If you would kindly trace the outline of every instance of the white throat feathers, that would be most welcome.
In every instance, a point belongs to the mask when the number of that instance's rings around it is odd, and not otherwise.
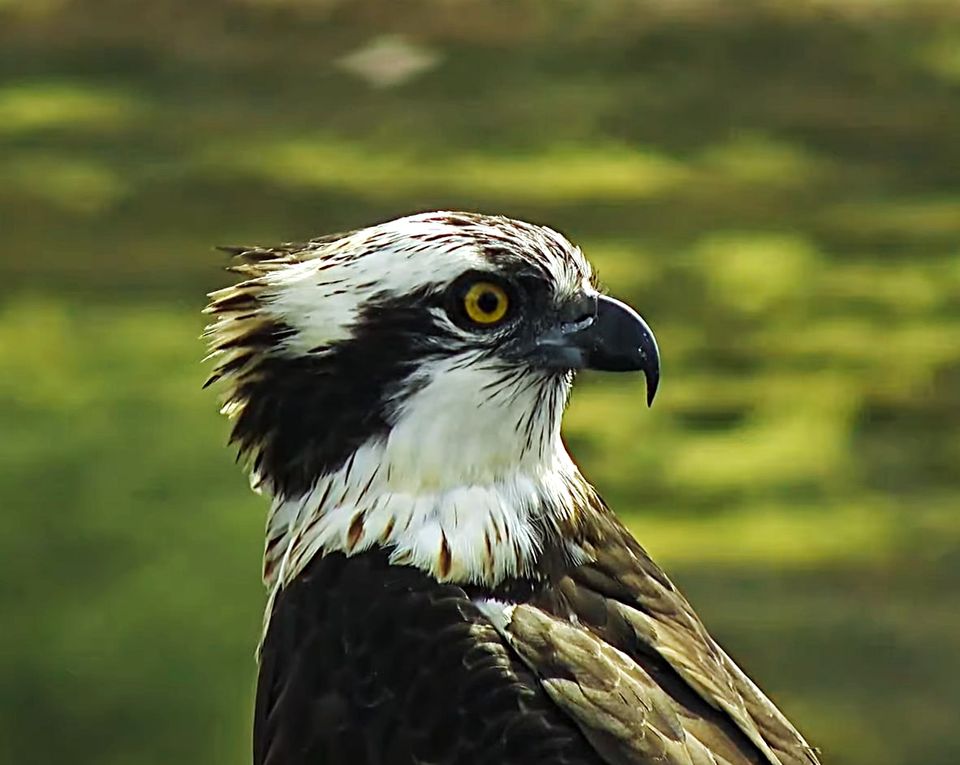
[[[545,327],[559,316],[576,328],[591,320],[586,306],[597,299],[590,268],[578,249],[553,230],[508,219],[462,213],[426,213],[342,235],[269,249],[236,248],[245,281],[212,294],[208,312],[216,318],[206,332],[216,364],[211,380],[223,380],[226,392],[223,412],[234,421],[232,440],[249,464],[255,487],[271,496],[263,575],[272,594],[295,578],[316,555],[384,548],[393,563],[416,566],[439,580],[493,587],[507,580],[539,577],[541,555],[548,545],[574,560],[582,552],[563,541],[580,513],[599,502],[565,450],[559,426],[573,377],[573,369],[542,363]]]

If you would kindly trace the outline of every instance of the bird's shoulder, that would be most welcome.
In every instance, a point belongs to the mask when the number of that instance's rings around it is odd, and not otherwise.
[[[261,654],[255,717],[254,765],[413,763],[551,763],[581,765],[602,763],[576,725],[554,704],[529,668],[512,652],[466,594],[457,586],[440,584],[414,568],[390,565],[385,553],[373,551],[349,557],[336,553],[317,558],[277,596]]]
[[[650,762],[731,765],[818,765],[817,755],[785,717],[713,640],[686,599],[620,522],[603,506],[579,527],[566,532],[580,544],[583,562],[567,567],[552,584],[519,601],[491,601],[484,610],[513,649],[535,673],[553,700],[573,718],[606,762],[620,764]]]

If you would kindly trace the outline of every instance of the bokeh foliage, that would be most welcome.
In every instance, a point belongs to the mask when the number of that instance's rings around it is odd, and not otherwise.
[[[960,760],[960,552],[960,10],[951,2],[699,2],[371,1],[1,0],[0,5],[0,425],[0,564],[3,628],[0,632],[0,762],[150,765],[247,761],[254,651],[263,599],[258,580],[264,502],[251,494],[226,449],[213,395],[201,392],[201,296],[224,281],[212,243],[267,243],[348,228],[417,209],[464,208],[507,213],[556,225],[584,246],[610,290],[636,303],[658,332],[665,362],[662,395],[648,413],[639,381],[583,376],[567,417],[567,438],[583,468],[684,588],[716,634],[837,764],[952,764]],[[396,87],[375,87],[340,66],[346,55],[391,34],[430,54],[432,67]]]

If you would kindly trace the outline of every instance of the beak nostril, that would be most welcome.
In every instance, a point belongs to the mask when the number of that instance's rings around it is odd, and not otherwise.
[[[595,318],[597,313],[595,307],[592,308],[594,309],[585,311],[576,319],[576,323],[581,323],[591,321]]]
[[[587,314],[573,321],[565,321],[560,325],[562,334],[566,335],[580,331],[587,328],[592,325],[595,319],[595,315],[591,314]]]
[[[598,310],[598,301],[596,295],[581,294],[568,302],[561,308],[559,318],[564,326],[574,325],[579,327],[586,326],[596,317]]]

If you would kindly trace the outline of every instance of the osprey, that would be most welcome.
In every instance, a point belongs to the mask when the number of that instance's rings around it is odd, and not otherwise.
[[[270,594],[260,652],[254,731],[255,765],[436,765],[474,763],[557,764],[818,765],[817,756],[793,726],[712,639],[687,601],[605,504],[569,456],[561,437],[561,418],[576,370],[644,371],[651,402],[659,380],[659,353],[653,334],[633,308],[600,293],[582,252],[555,230],[506,218],[456,212],[417,214],[357,231],[274,248],[232,248],[245,281],[211,294],[209,341],[226,394],[223,412],[233,421],[232,440],[250,466],[253,486],[271,496],[262,576]]]

